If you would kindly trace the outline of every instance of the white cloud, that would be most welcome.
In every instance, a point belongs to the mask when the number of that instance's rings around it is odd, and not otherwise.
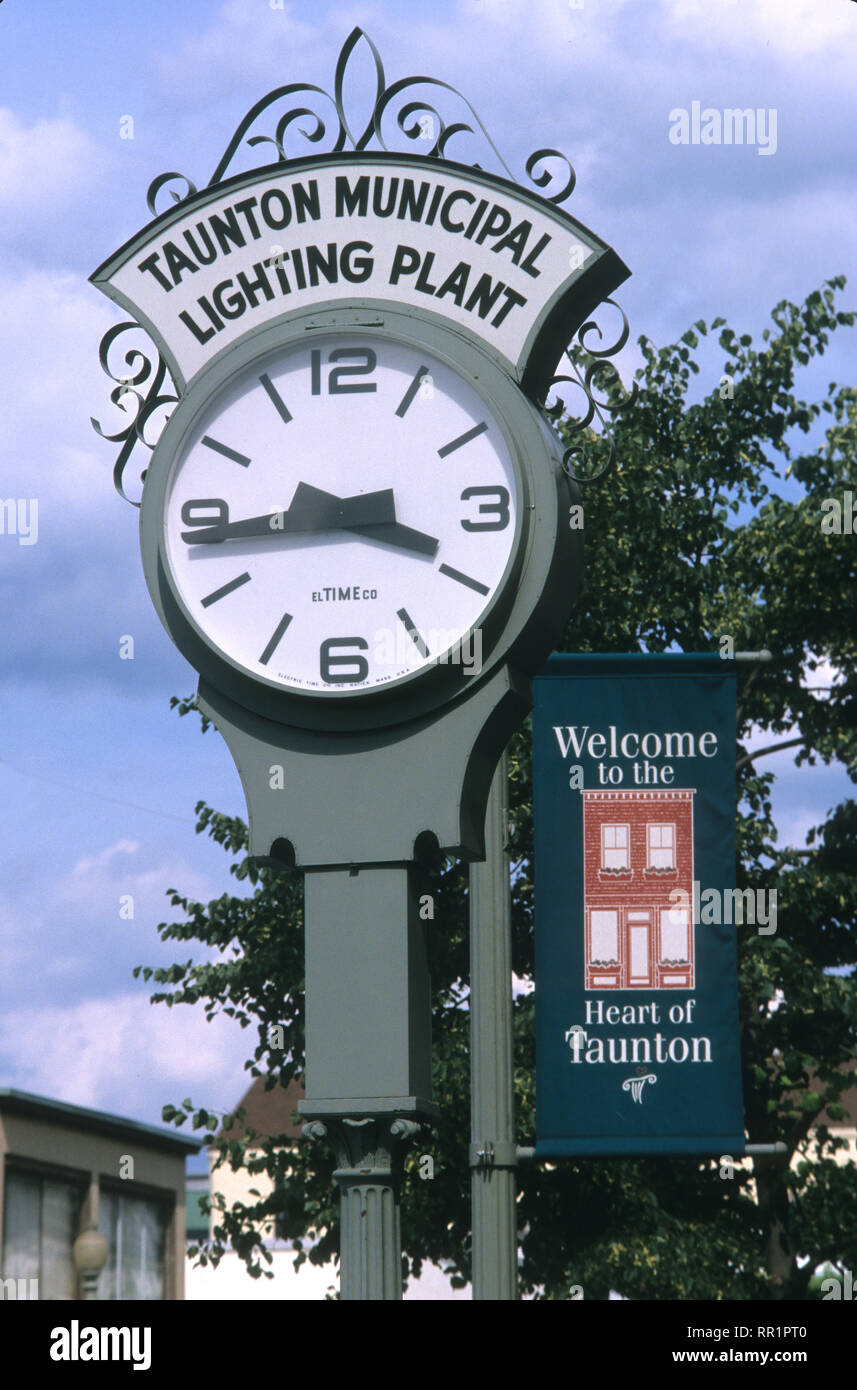
[[[99,441],[90,424],[90,413],[100,419],[110,434],[121,426],[120,414],[110,405],[109,393],[113,383],[102,373],[98,359],[99,342],[113,319],[95,291],[78,276],[59,270],[32,270],[21,275],[0,276],[0,357],[4,371],[2,495],[40,496],[62,504],[67,523],[74,511],[91,515],[93,507],[107,508],[113,501],[110,473],[119,446]]]
[[[173,1008],[149,1004],[147,992],[141,989],[42,1009],[37,1014],[28,1009],[6,1010],[0,1022],[0,1054],[4,1072],[13,1074],[16,1088],[63,1101],[159,1123],[161,1105],[182,1100],[178,1092],[192,1086],[196,1103],[226,1109],[235,1104],[249,1081],[241,1066],[252,1047],[252,1038],[230,1019],[222,1018],[208,1024],[200,1007]]]
[[[187,863],[181,855],[169,852],[158,852],[157,848],[134,841],[120,840],[92,859],[79,860],[57,894],[67,901],[75,898],[84,903],[108,903],[113,906],[118,892],[134,894],[135,900],[135,918],[162,916],[167,907],[165,892],[168,885],[179,885],[182,892],[195,899],[204,901],[216,895],[215,886]]]
[[[82,277],[60,270],[32,269],[17,276],[0,271],[0,361],[3,365],[3,417],[0,444],[0,498],[35,500],[38,506],[37,544],[0,543],[0,557],[6,612],[26,613],[26,621],[9,626],[5,635],[6,659],[31,676],[55,678],[60,667],[67,679],[76,669],[85,680],[117,679],[119,634],[133,633],[140,641],[156,621],[145,590],[139,561],[138,512],[116,496],[111,475],[121,445],[98,437],[89,421],[92,415],[109,435],[120,432],[131,420],[110,402],[114,382],[102,372],[98,356],[100,340],[117,316]],[[125,353],[133,346],[152,352],[147,335],[139,330],[114,343],[110,364],[115,372],[136,370],[139,364],[125,365]],[[140,444],[127,469],[126,482],[132,497],[138,492],[140,474],[151,454]],[[152,673],[152,667],[134,664],[139,680]]]
[[[178,957],[215,960],[218,953],[200,943],[163,943],[154,930],[160,921],[181,919],[182,912],[171,907],[166,894],[171,886],[194,900],[208,902],[223,889],[190,865],[182,855],[149,843],[121,838],[96,853],[79,858],[67,873],[15,894],[8,888],[1,906],[3,930],[0,964],[5,967],[0,984],[8,1005],[26,997],[31,1006],[50,1006],[74,988],[84,988],[92,977],[93,959],[99,959],[98,978],[101,986],[118,988],[130,981],[132,968],[140,963],[164,965]],[[16,980],[20,983],[14,997],[11,987]]]
[[[56,227],[57,209],[67,200],[83,198],[96,173],[96,147],[85,132],[67,118],[46,119],[29,126],[22,123],[12,110],[0,107],[0,214],[12,215],[17,222],[34,214],[49,214],[52,226]]]
[[[213,21],[205,31],[192,33],[184,44],[173,51],[162,53],[154,65],[162,84],[171,98],[193,107],[203,94],[207,100],[215,90],[220,98],[236,87],[252,90],[255,83],[271,81],[272,85],[296,81],[317,66],[317,53],[335,52],[335,45],[324,39],[324,28],[335,28],[316,12],[311,23],[298,18],[295,5],[286,3],[281,9],[265,3],[248,6],[244,0],[227,0],[217,10]],[[287,54],[289,67],[285,73],[282,64]]]
[[[658,341],[671,340],[697,317],[725,316],[735,330],[757,332],[769,324],[769,311],[783,297],[797,302],[827,279],[844,271],[857,257],[857,227],[840,192],[832,187],[773,191],[767,196],[754,196],[751,189],[723,187],[721,195],[700,197],[701,178],[698,164],[693,170],[675,171],[668,198],[638,207],[620,250],[636,275],[618,293],[636,323],[632,307],[635,297],[643,302],[644,330]],[[829,371],[825,363],[824,380],[833,379],[843,371],[839,364]],[[676,232],[666,238],[658,233],[666,220]],[[833,360],[841,344],[834,339],[830,356]],[[657,286],[657,299],[650,297],[650,286]],[[719,370],[722,353],[713,354]],[[675,152],[701,154],[701,150]]]
[[[72,876],[76,879],[88,874],[94,869],[101,869],[123,856],[135,855],[141,847],[138,842],[123,839],[106,847],[93,857],[86,857],[77,861],[72,870]]]
[[[667,17],[683,28],[696,41],[718,42],[737,48],[744,54],[750,45],[763,44],[786,56],[817,55],[840,58],[847,40],[853,45],[857,28],[854,12],[846,0],[758,0],[720,0],[715,8],[708,0],[661,0]]]

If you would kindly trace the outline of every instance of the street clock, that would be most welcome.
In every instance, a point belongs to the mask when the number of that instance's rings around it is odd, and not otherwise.
[[[253,336],[242,350],[229,350],[199,377],[169,420],[148,471],[140,518],[144,566],[156,608],[175,643],[209,683],[252,711],[309,727],[362,727],[400,722],[457,697],[510,656],[525,662],[567,611],[577,580],[581,531],[568,525],[574,497],[554,434],[501,368],[455,333],[394,311],[373,313],[339,310]]]
[[[380,54],[359,28],[343,45],[330,93],[313,83],[281,85],[247,111],[205,188],[173,171],[154,179],[147,198],[153,220],[105,261],[91,279],[127,316],[105,333],[100,354],[127,427],[105,437],[122,444],[113,475],[122,497],[142,447],[152,451],[139,504],[144,574],[161,623],[199,676],[196,706],[228,743],[249,809],[248,853],[260,864],[304,872],[306,1096],[300,1107],[313,1135],[333,1142],[342,1197],[343,1299],[401,1295],[397,1196],[403,1144],[433,1115],[428,924],[435,914],[425,872],[442,854],[485,859],[488,791],[508,739],[532,706],[531,678],[566,631],[582,572],[583,508],[566,452],[544,409],[552,386],[580,388],[586,406],[572,433],[613,407],[593,394],[616,374],[606,361],[628,338],[607,347],[590,316],[629,274],[615,251],[560,206],[576,183],[570,163],[557,150],[537,149],[525,164],[529,186],[515,182],[472,107],[446,83],[419,76],[386,84]],[[372,61],[378,89],[370,111],[347,111],[353,54]],[[455,159],[459,138],[481,141],[480,162]],[[446,121],[439,105],[458,100],[457,118]]]

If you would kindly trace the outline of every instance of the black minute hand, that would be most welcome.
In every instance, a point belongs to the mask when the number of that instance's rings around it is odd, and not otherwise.
[[[222,525],[204,526],[180,533],[187,544],[216,544],[231,539],[270,537],[286,534],[309,533],[333,530],[347,530],[366,538],[432,557],[437,553],[439,543],[436,538],[396,522],[393,489],[341,498],[302,482],[297,487],[289,509]]]
[[[354,525],[368,525],[395,521],[395,510],[392,488],[341,499],[302,483],[297,488],[290,508],[230,523],[210,525],[183,532],[181,537],[189,544],[215,544],[227,540],[337,529]]]

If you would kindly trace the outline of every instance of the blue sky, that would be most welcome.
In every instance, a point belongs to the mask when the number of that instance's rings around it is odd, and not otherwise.
[[[0,1083],[158,1123],[162,1104],[188,1095],[216,1109],[235,1105],[244,1088],[245,1035],[227,1020],[206,1026],[200,1009],[152,1008],[131,967],[174,958],[155,936],[170,886],[205,899],[230,888],[227,856],[194,834],[193,804],[201,797],[226,813],[245,815],[241,788],[225,744],[168,710],[169,696],[191,693],[195,677],[159,625],[143,583],[135,513],[111,488],[115,450],[91,431],[89,415],[119,428],[96,357],[101,336],[120,315],[86,281],[97,265],[146,221],[145,190],[157,173],[174,168],[204,185],[243,113],[271,87],[300,78],[330,89],[338,50],[355,23],[367,29],[380,49],[389,80],[424,71],[465,92],[516,175],[534,148],[556,145],[570,155],[579,177],[568,210],[615,247],[633,273],[618,295],[633,328],[621,365],[627,380],[637,362],[636,335],[672,341],[696,318],[723,314],[737,331],[761,333],[778,298],[798,300],[835,273],[850,275],[845,303],[854,307],[857,272],[853,136],[857,123],[857,6],[850,0],[670,0],[452,0],[443,4],[289,5],[260,0],[67,6],[50,0],[4,0],[0,16],[0,498],[39,499],[38,543],[0,535],[3,617],[0,743]],[[777,152],[746,146],[674,145],[669,139],[671,110],[705,106],[776,110]],[[782,844],[796,844],[851,787],[841,769],[798,770],[786,753],[766,762],[781,774],[777,795]],[[854,337],[843,332],[821,364],[806,371],[797,386],[810,396],[853,378]],[[135,660],[119,660],[120,637],[134,636]],[[119,918],[120,897],[134,895],[134,920]],[[119,138],[127,116],[133,117],[134,139]]]

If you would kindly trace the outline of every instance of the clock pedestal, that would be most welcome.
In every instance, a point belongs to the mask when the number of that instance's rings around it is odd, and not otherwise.
[[[430,897],[422,891],[420,859],[439,852],[483,859],[485,808],[492,775],[508,739],[531,705],[528,681],[504,666],[439,711],[391,729],[357,733],[321,733],[282,725],[250,712],[201,680],[198,704],[226,740],[242,780],[249,810],[251,855],[272,865],[305,871],[306,1020],[306,1099],[300,1103],[308,1137],[329,1139],[337,1154],[342,1220],[342,1299],[398,1299],[402,1296],[398,1197],[404,1145],[438,1114],[431,1098],[431,1001],[427,938]]]
[[[416,720],[359,732],[325,732],[286,725],[250,712],[201,678],[198,705],[225,739],[238,769],[248,806],[250,855],[275,866],[308,869],[411,862],[420,857],[420,841],[429,833],[441,852],[478,860],[484,858],[484,815],[493,771],[510,735],[533,705],[529,679],[505,665],[484,679],[462,677],[463,692],[454,701]]]

